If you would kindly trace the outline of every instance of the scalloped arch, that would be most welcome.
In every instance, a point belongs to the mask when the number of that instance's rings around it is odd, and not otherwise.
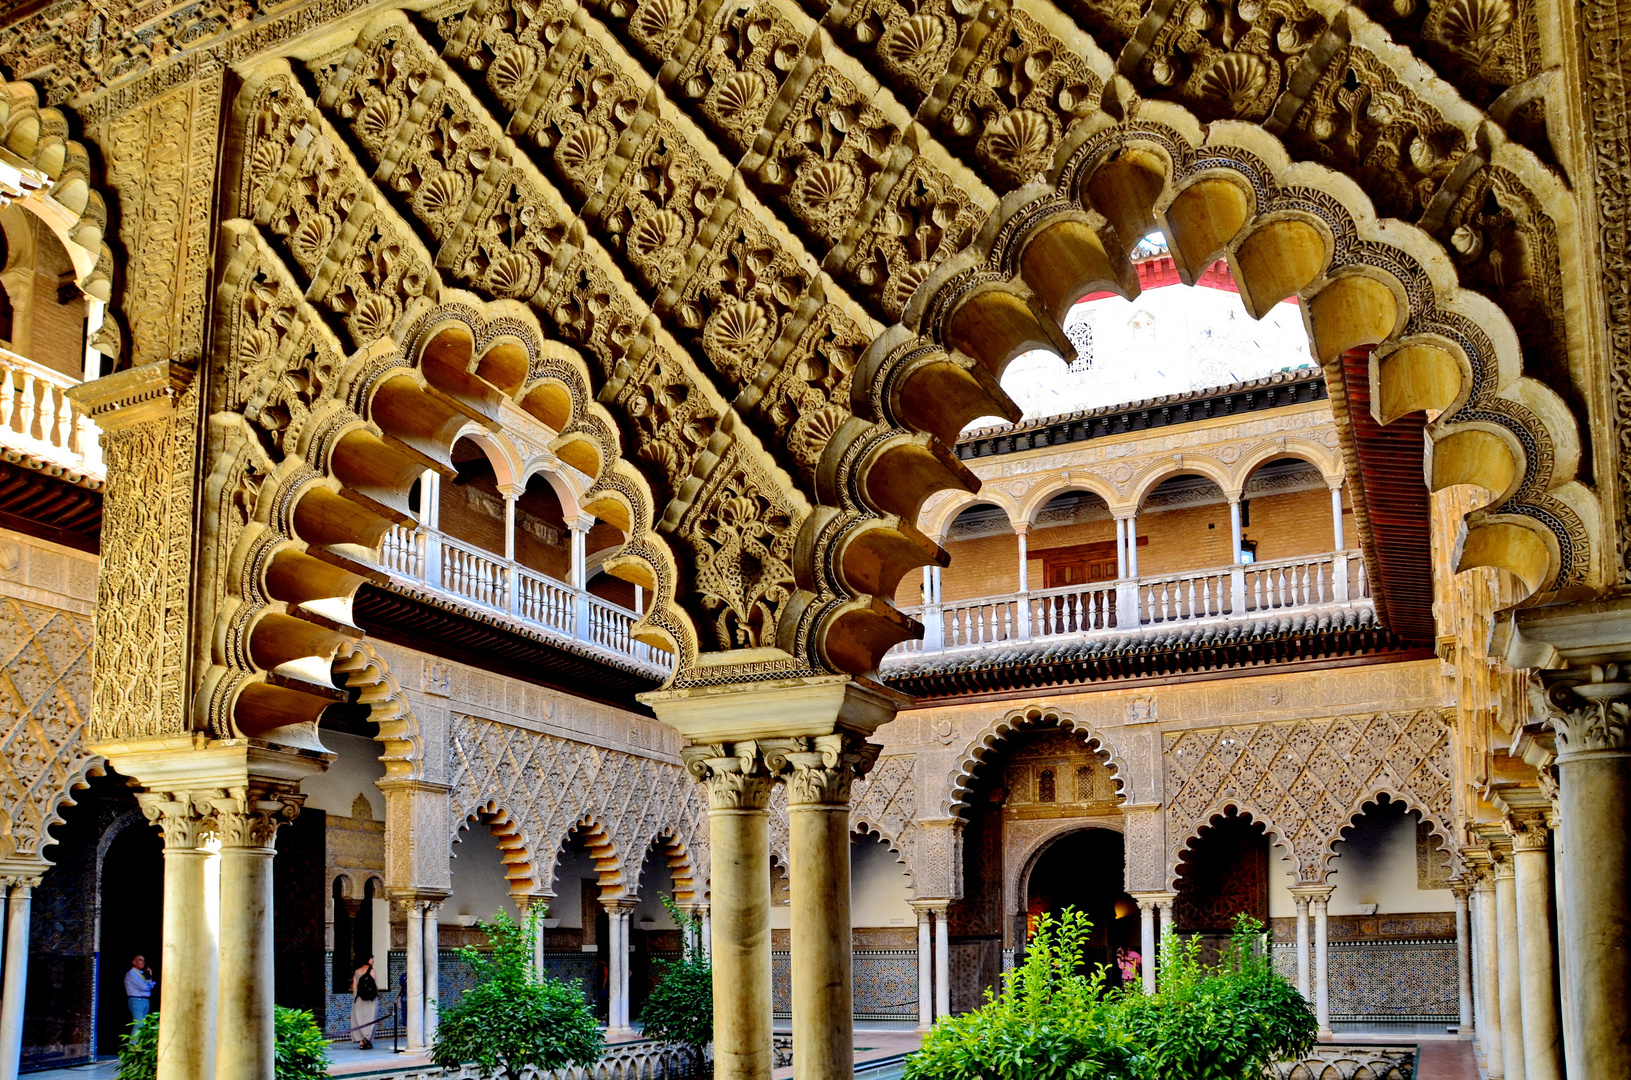
[[[1131,775],[1123,758],[1113,745],[1090,725],[1071,714],[1052,706],[1030,705],[1010,711],[987,726],[964,747],[957,766],[949,778],[940,803],[945,816],[958,817],[969,804],[968,800],[975,774],[988,755],[1016,732],[1056,727],[1082,737],[1089,746],[1107,754],[1120,801],[1126,803],[1135,801]]]
[[[1044,178],[1010,194],[987,221],[977,241],[928,276],[908,303],[901,325],[878,339],[896,351],[916,337],[915,372],[972,373],[961,398],[944,392],[934,421],[947,430],[997,411],[1005,398],[976,392],[998,381],[1007,362],[1024,348],[1062,333],[1061,319],[1078,297],[1097,290],[1137,295],[1128,252],[1142,235],[1163,230],[1181,279],[1190,285],[1217,259],[1226,259],[1248,311],[1257,317],[1288,296],[1299,296],[1314,355],[1337,386],[1345,353],[1369,350],[1372,400],[1381,423],[1424,409],[1440,410],[1427,436],[1455,457],[1455,467],[1425,478],[1434,491],[1454,482],[1480,484],[1500,497],[1497,505],[1471,513],[1459,568],[1494,565],[1518,575],[1528,594],[1595,582],[1602,574],[1596,498],[1574,478],[1581,440],[1575,420],[1554,392],[1522,374],[1517,335],[1497,305],[1459,286],[1453,264],[1436,241],[1414,225],[1377,218],[1367,195],[1351,180],[1318,164],[1292,161],[1282,144],[1255,125],[1225,121],[1204,126],[1181,107],[1122,96],[1122,117],[1101,112],[1072,124]],[[1455,442],[1452,435],[1499,428],[1501,438]]]
[[[386,662],[367,641],[349,640],[339,645],[333,668],[342,675],[345,686],[358,693],[357,702],[369,706],[371,719],[377,726],[376,740],[382,744],[381,760],[385,766],[387,779],[424,779],[424,748],[420,725],[409,700],[390,671]]]
[[[702,902],[698,887],[696,867],[686,846],[673,828],[664,827],[647,846],[646,858],[654,851],[661,853],[670,871],[674,901],[682,905],[690,905]],[[639,881],[636,879],[633,895],[638,895]]]
[[[486,825],[499,850],[511,896],[518,898],[532,896],[538,891],[534,845],[522,826],[520,817],[512,814],[496,799],[489,799],[474,807],[465,810],[454,819],[461,823],[449,844],[450,857],[458,841],[458,833],[470,825],[479,823]]]
[[[1415,813],[1428,825],[1431,835],[1439,841],[1439,848],[1457,865],[1461,860],[1460,849],[1450,825],[1409,795],[1394,789],[1392,785],[1382,785],[1375,788],[1366,796],[1357,801],[1322,852],[1319,882],[1324,883],[1334,871],[1330,865],[1337,856],[1333,846],[1341,842],[1371,807],[1378,806],[1382,798],[1402,805],[1407,813]]]
[[[1227,815],[1231,810],[1239,817],[1263,826],[1272,850],[1279,850],[1281,861],[1289,863],[1294,875],[1296,867],[1296,859],[1290,841],[1281,828],[1269,815],[1238,799],[1224,799],[1217,802],[1200,813],[1196,819],[1198,824],[1170,851],[1166,867],[1166,891],[1176,891],[1180,870],[1188,855],[1202,836],[1212,830],[1214,818]]]
[[[581,837],[595,865],[602,899],[631,897],[637,893],[638,881],[631,888],[625,876],[623,865],[616,843],[605,825],[597,815],[590,813],[582,816],[565,833],[555,846],[545,881],[549,892],[554,893],[554,883],[560,869],[561,855],[574,836]]]

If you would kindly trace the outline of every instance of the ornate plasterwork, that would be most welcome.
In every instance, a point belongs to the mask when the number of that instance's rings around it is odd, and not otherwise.
[[[1134,796],[1126,763],[1116,749],[1103,735],[1071,713],[1052,706],[1032,705],[1013,710],[989,724],[967,744],[959,757],[958,765],[948,778],[940,805],[934,809],[944,814],[956,815],[967,806],[974,775],[986,758],[1002,743],[1018,731],[1054,728],[1073,733],[1090,749],[1097,751],[1114,782],[1116,801],[1132,802]]]
[[[595,857],[604,896],[636,896],[643,862],[652,843],[678,844],[687,860],[691,880],[708,880],[706,807],[697,786],[682,766],[654,758],[615,751],[455,712],[449,722],[450,833],[444,834],[444,844],[451,844],[470,818],[483,817],[496,828],[514,889],[549,889],[560,847],[574,830],[584,837]]]
[[[1169,850],[1168,877],[1175,881],[1180,856],[1212,818],[1232,806],[1263,824],[1285,851],[1299,884],[1323,884],[1328,874],[1333,844],[1367,804],[1384,794],[1421,813],[1443,843],[1455,836],[1451,726],[1437,708],[1409,711],[1170,732],[1162,735],[1167,837],[1177,848]]]

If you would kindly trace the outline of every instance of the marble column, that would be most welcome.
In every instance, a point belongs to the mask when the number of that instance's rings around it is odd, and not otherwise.
[[[1127,578],[1127,551],[1126,547],[1127,523],[1125,518],[1117,517],[1114,519],[1116,535],[1115,540],[1118,565],[1118,578],[1123,579]]]
[[[1229,496],[1230,523],[1232,552],[1231,565],[1241,565],[1242,518],[1239,495]]]
[[[1495,899],[1498,946],[1498,995],[1501,1018],[1502,1056],[1506,1080],[1526,1080],[1521,997],[1521,961],[1519,955],[1517,925],[1517,907],[1514,868],[1510,853],[1506,853],[1495,869]]]
[[[949,1016],[951,1012],[949,969],[949,903],[937,906],[933,910],[935,926],[935,1009],[937,1017]]]
[[[439,900],[425,902],[423,910],[424,922],[423,939],[424,961],[424,1039],[426,1045],[435,1045],[439,1020]]]
[[[1345,537],[1342,492],[1342,482],[1340,478],[1330,487],[1332,504],[1334,542],[1333,547],[1333,552],[1341,552],[1345,550]]]
[[[1328,888],[1324,896],[1310,897],[1315,931],[1314,958],[1315,964],[1315,1003],[1320,1038],[1332,1038],[1330,1022],[1328,922],[1329,895],[1332,890]]]
[[[220,897],[219,980],[217,1026],[217,1076],[272,1080],[276,1069],[274,1004],[273,889],[274,842],[278,827],[296,815],[304,798],[288,790],[252,785],[211,801],[220,841]]]
[[[706,784],[709,806],[711,867],[712,965],[714,1000],[715,1080],[770,1080],[772,1069],[769,840],[767,808],[772,780],[754,743],[731,744],[739,753],[729,757],[699,756],[713,748],[687,748],[686,764]]]
[[[1471,887],[1464,883],[1457,883],[1452,886],[1455,905],[1457,952],[1459,1031],[1464,1034],[1473,1030],[1473,994],[1471,968],[1471,951],[1469,901]]]
[[[630,1022],[630,966],[631,920],[635,902],[626,898],[601,902],[608,915],[608,945],[609,969],[607,1037],[609,1041],[628,1041],[635,1035]]]
[[[6,903],[5,959],[0,1006],[0,1080],[16,1080],[19,1072],[24,1020],[24,1005],[26,1001],[32,890],[40,881],[39,876],[15,876],[4,879],[4,884],[10,888]]]
[[[701,940],[700,944],[703,954],[711,959],[712,953],[712,940],[711,909],[706,905],[700,908],[701,926]]]
[[[216,851],[215,822],[202,795],[196,801],[188,791],[169,793],[142,793],[137,799],[145,816],[160,827],[164,838],[164,862],[162,948],[163,1005],[159,1015],[159,1044],[163,1049],[157,1068],[157,1080],[213,1080],[216,1074],[216,1027],[219,914],[219,862]]]
[[[1310,965],[1309,899],[1298,895],[1295,899],[1296,921],[1296,955],[1297,988],[1305,1000],[1311,1000]]]
[[[1529,1080],[1562,1080],[1561,1036],[1554,985],[1554,952],[1551,939],[1552,925],[1551,871],[1548,849],[1549,835],[1543,810],[1527,810],[1509,817],[1506,825],[1513,841],[1514,884],[1525,1078]]]
[[[1156,920],[1155,902],[1139,898],[1141,942],[1142,955],[1141,972],[1143,991],[1147,994],[1155,994],[1157,987],[1155,962],[1157,949]]]
[[[406,1044],[409,1052],[417,1052],[426,1046],[424,1027],[424,940],[422,903],[415,899],[404,899],[400,902],[405,913],[406,929],[405,958],[406,988]]]
[[[1159,980],[1160,966],[1165,959],[1162,954],[1168,937],[1175,929],[1173,910],[1176,894],[1172,893],[1161,893],[1154,896],[1158,914],[1158,940],[1155,961],[1157,968],[1157,979]]]
[[[790,953],[794,1075],[834,1080],[848,1080],[854,1072],[850,854],[850,798],[854,780],[865,773],[876,759],[879,747],[853,735],[835,734],[795,740],[796,749],[777,752],[779,769],[787,783],[789,818],[790,892]]]
[[[1498,933],[1493,870],[1485,869],[1474,886],[1473,898],[1478,927],[1479,976],[1476,1002],[1478,1041],[1484,1052],[1486,1074],[1490,1080],[1503,1080],[1505,1076],[1498,983]]]
[[[1139,577],[1137,530],[1137,517],[1136,512],[1128,515],[1126,522],[1127,540],[1127,576],[1134,579]]]
[[[1606,664],[1583,672],[1547,673],[1531,684],[1531,697],[1557,732],[1558,829],[1561,858],[1560,923],[1567,966],[1568,1027],[1564,1039],[1569,1080],[1618,1080],[1631,1075],[1631,931],[1631,774],[1631,671],[1622,664]]]
[[[931,915],[927,908],[917,906],[918,991],[918,1031],[927,1031],[933,1024],[933,976]]]

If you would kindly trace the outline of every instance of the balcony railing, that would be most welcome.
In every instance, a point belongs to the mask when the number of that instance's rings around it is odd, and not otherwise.
[[[1142,627],[1215,619],[1238,619],[1370,600],[1362,557],[1357,550],[1266,562],[1071,586],[908,608],[907,613],[925,623],[925,638],[897,645],[895,655],[1027,642],[1098,632],[1124,632]]]
[[[630,632],[639,614],[470,544],[426,528],[394,526],[382,542],[381,564],[395,576],[426,590],[460,600],[472,606],[506,615],[528,628],[591,645],[651,669],[654,675],[666,675],[673,664],[670,654],[633,639]]]
[[[100,481],[105,477],[98,428],[69,401],[65,391],[81,383],[79,378],[66,375],[8,351],[0,349],[0,446],[26,455],[47,466]]]

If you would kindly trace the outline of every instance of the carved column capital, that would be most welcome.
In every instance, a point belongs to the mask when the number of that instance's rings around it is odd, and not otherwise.
[[[838,733],[806,738],[776,740],[764,743],[764,756],[768,770],[786,779],[790,806],[849,806],[854,778],[865,775],[876,760],[881,747],[853,734]]]
[[[1631,752],[1631,665],[1607,664],[1574,670],[1536,672],[1529,677],[1527,690],[1531,706],[1537,718],[1544,719],[1558,735],[1558,756],[1588,752]]]
[[[1450,882],[1452,894],[1457,900],[1466,901],[1475,889],[1475,881],[1463,879]]]
[[[224,848],[273,849],[278,828],[296,818],[306,798],[286,784],[252,783],[243,787],[232,788],[207,800],[217,824],[217,833]]]
[[[766,765],[760,744],[753,740],[733,743],[694,745],[682,748],[682,759],[689,772],[707,787],[710,810],[765,810],[768,804],[773,777]]]
[[[194,850],[214,839],[218,825],[210,802],[222,793],[218,791],[182,792],[144,792],[137,795],[138,804],[145,818],[160,828],[166,850]]]
[[[1514,852],[1546,850],[1549,838],[1546,811],[1541,809],[1524,809],[1508,815],[1502,824],[1511,841]]]
[[[26,888],[31,890],[41,885],[42,875],[6,875],[0,877],[0,891],[8,890],[12,888]]]

